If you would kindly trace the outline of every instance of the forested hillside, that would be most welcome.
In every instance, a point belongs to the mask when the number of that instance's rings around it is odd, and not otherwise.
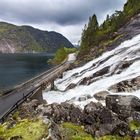
[[[129,20],[140,12],[140,1],[138,0],[128,0],[126,4],[124,6],[123,11],[117,11],[112,15],[111,16],[107,15],[106,20],[100,25],[99,26],[97,18],[95,14],[91,17],[90,16],[89,21],[87,25],[85,25],[82,35],[81,40],[80,51],[78,57],[79,61],[84,60],[89,61],[87,60],[91,58],[88,56],[95,57],[96,57],[100,55],[105,51],[111,48],[107,48],[113,44],[115,47],[115,43],[114,43],[115,41],[117,46],[119,43],[117,41],[123,38],[127,39],[126,38],[126,33],[119,32],[119,28],[120,30]]]

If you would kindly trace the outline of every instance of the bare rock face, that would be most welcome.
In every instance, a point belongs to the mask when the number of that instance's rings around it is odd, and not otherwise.
[[[47,116],[48,118],[53,120],[55,123],[59,123],[63,121],[65,122],[70,121],[74,123],[78,123],[82,121],[80,120],[84,117],[83,116],[82,110],[78,107],[71,104],[65,103],[60,103],[62,104],[53,103],[55,104],[48,105],[43,108],[40,108],[39,111],[40,113],[41,111],[43,116]]]
[[[130,95],[131,96],[115,95],[108,95],[106,98],[106,107],[111,110],[117,114],[121,117],[124,118],[129,118],[127,117],[131,116],[132,111],[139,110],[140,106],[140,99],[134,96]]]
[[[118,83],[110,87],[109,90],[116,93],[119,92],[132,92],[136,90],[139,90],[140,88],[140,77],[136,77],[136,78],[124,81]]]
[[[136,15],[135,17],[131,18],[131,20],[124,26],[118,30],[117,34],[119,35],[123,35],[110,45],[108,46],[108,50],[110,50],[116,47],[120,44],[126,40],[128,40],[139,34],[140,34],[140,25],[139,27],[140,23],[140,14]]]
[[[126,25],[119,30],[119,32],[124,33],[128,35],[130,36],[128,37],[132,37],[140,33],[140,25],[139,27],[140,23],[140,14],[137,15],[130,20]]]
[[[13,42],[4,40],[0,40],[0,52],[3,53],[15,53],[17,51],[15,47]]]

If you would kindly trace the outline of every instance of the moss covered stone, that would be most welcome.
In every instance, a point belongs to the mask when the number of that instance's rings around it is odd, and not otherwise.
[[[61,125],[63,138],[65,140],[93,140],[92,136],[84,131],[84,129],[80,126],[74,125],[76,124],[68,123],[64,123]]]
[[[140,122],[135,121],[131,121],[129,124],[130,130],[132,131],[139,130],[140,132]]]
[[[42,138],[47,136],[48,134],[48,129],[46,124],[45,124],[40,120],[32,121],[25,119],[21,121],[11,128],[8,129],[6,126],[6,124],[0,125],[0,138],[4,140],[9,140],[16,137],[16,138],[18,137],[19,139],[26,140],[40,140]]]

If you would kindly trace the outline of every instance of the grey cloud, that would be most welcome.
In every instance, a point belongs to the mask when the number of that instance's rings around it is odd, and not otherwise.
[[[81,33],[85,23],[87,23],[89,16],[93,15],[94,13],[97,14],[98,19],[101,23],[105,17],[107,13],[112,13],[116,10],[120,10],[123,6],[123,4],[128,0],[0,0],[0,18],[1,20],[21,25],[22,24],[26,24],[39,28],[46,30],[53,30],[61,33],[69,39],[72,43],[76,43],[80,39]]]
[[[15,21],[25,23],[37,23],[35,24],[42,23],[55,23],[61,25],[72,25],[81,23],[87,21],[88,17],[95,13],[97,14],[99,19],[103,17],[108,11],[112,11],[116,9],[120,9],[120,8],[126,0],[116,0],[114,3],[114,0],[68,0],[70,1],[64,0],[1,0],[0,3],[0,18],[6,20]]]

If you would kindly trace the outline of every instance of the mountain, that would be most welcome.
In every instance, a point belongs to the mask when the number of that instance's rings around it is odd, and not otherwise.
[[[56,50],[63,46],[70,48],[73,47],[73,46],[68,39],[67,39],[62,35],[56,32],[51,31],[51,32],[39,30],[40,29],[36,29],[30,26],[18,26],[11,24],[3,22],[0,22],[0,52],[5,53],[18,53],[25,52],[23,53],[30,52],[45,52],[52,53],[56,52]]]

